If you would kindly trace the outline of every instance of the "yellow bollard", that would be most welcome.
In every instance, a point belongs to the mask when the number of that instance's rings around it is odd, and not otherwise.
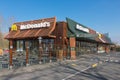
[[[78,66],[75,64],[70,64],[73,66]]]
[[[98,63],[96,63],[92,65],[92,69],[93,68],[97,67]]]

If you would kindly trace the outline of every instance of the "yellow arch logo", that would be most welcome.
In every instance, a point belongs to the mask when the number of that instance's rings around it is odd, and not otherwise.
[[[99,33],[98,36],[100,39],[102,36],[102,34]]]
[[[17,27],[14,23],[11,28],[11,31],[17,31]]]

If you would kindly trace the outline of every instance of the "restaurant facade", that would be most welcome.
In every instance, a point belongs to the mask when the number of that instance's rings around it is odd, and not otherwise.
[[[24,66],[31,64],[38,64],[60,60],[67,59],[75,59],[82,54],[99,53],[104,52],[108,53],[110,51],[110,47],[111,41],[109,37],[108,36],[95,31],[77,22],[70,19],[71,18],[66,18],[66,21],[62,21],[58,22],[56,21],[56,17],[51,17],[53,18],[48,18],[36,20],[27,21],[14,23],[11,27],[11,28],[8,34],[5,38],[9,40],[9,46],[10,50],[9,55],[10,53],[9,63],[10,67],[13,67],[15,62],[16,61],[22,64],[19,65],[26,65]]]

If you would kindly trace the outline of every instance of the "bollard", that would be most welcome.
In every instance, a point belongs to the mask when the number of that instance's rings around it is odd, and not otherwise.
[[[70,64],[73,66],[78,66],[75,64]]]
[[[98,63],[96,63],[92,65],[92,68],[94,68],[98,66]]]

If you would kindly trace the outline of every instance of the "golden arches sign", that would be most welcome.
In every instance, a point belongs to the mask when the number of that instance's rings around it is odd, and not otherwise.
[[[98,36],[100,39],[102,36],[102,34],[99,33]]]
[[[14,31],[12,30],[17,31],[17,27],[14,23],[11,28],[11,31]]]

